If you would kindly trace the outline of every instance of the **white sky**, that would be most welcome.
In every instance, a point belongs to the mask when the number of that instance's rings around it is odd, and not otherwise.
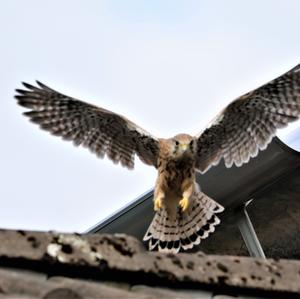
[[[0,227],[46,230],[51,229],[66,231],[84,231],[153,186],[156,174],[154,169],[137,162],[135,170],[131,172],[106,160],[99,160],[84,148],[76,148],[71,144],[40,130],[21,115],[23,109],[17,106],[13,97],[15,88],[20,88],[20,81],[32,82],[37,79],[59,91],[125,115],[158,137],[169,137],[181,132],[196,134],[227,104],[236,97],[280,75],[300,62],[300,0],[235,1],[231,0],[184,1],[174,0],[128,1],[22,0],[5,0],[0,2],[0,83],[0,133],[1,137],[0,158]]]

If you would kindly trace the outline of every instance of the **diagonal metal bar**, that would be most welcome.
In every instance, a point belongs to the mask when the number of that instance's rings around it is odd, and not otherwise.
[[[237,224],[242,236],[251,257],[253,257],[266,258],[263,249],[257,236],[254,228],[249,216],[247,212],[247,205],[248,205],[250,201],[248,201],[243,207],[237,211],[238,217]]]

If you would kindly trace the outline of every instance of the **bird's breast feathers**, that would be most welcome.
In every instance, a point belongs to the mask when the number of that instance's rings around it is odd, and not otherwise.
[[[178,189],[179,192],[182,184],[185,180],[189,179],[193,180],[195,176],[194,158],[190,157],[184,157],[181,159],[171,159],[160,161],[159,165],[158,174],[158,180],[164,187],[166,192],[171,189],[174,191]]]

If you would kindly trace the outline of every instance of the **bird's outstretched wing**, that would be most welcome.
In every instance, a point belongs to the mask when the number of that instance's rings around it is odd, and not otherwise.
[[[41,128],[61,137],[66,140],[72,140],[75,145],[81,145],[88,148],[100,157],[107,155],[113,162],[118,163],[130,169],[134,167],[134,157],[136,153],[145,164],[156,166],[159,149],[159,140],[124,117],[107,110],[100,108],[64,95],[56,91],[37,81],[38,87],[23,83],[26,89],[16,89],[18,95],[15,96],[20,105],[30,109],[31,110],[24,113],[27,116],[35,123],[39,124]]]
[[[198,135],[197,144],[198,147],[196,161],[196,166],[199,171],[204,172],[212,166],[218,164],[222,157],[224,159],[226,167],[230,167],[234,164],[238,167],[249,161],[250,157],[255,157],[259,150],[264,150],[273,138],[278,128],[284,127],[290,122],[298,119],[300,112],[300,64],[288,72],[276,79],[240,97],[227,106],[215,119],[208,128]]]

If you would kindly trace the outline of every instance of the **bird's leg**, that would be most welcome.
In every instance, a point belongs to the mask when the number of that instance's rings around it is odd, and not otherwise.
[[[155,190],[154,199],[154,210],[157,211],[162,208],[162,203],[163,199],[165,196],[164,192],[161,190]]]
[[[179,202],[179,205],[182,211],[183,212],[187,210],[189,206],[189,202],[190,198],[192,195],[194,191],[194,185],[192,181],[190,180],[186,180],[188,181],[184,181],[182,185],[183,193],[182,192],[183,197],[182,198]]]

